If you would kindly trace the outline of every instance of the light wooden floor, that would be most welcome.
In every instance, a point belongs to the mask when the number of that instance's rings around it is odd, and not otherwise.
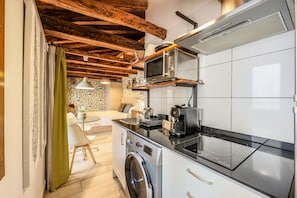
[[[126,198],[124,191],[121,186],[118,179],[112,177],[112,139],[111,132],[107,132],[98,134],[91,145],[97,164],[94,164],[89,156],[86,160],[83,160],[83,156],[81,151],[79,149],[77,152],[74,163],[72,173],[66,184],[57,189],[56,191],[51,193],[45,191],[44,198]]]

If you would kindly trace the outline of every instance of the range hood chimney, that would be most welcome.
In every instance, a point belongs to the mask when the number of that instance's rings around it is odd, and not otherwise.
[[[294,29],[294,24],[293,20],[294,12],[294,0],[219,0],[222,4],[222,16],[207,23],[177,38],[174,42],[190,50],[205,54],[211,54],[261,39],[289,31]]]
[[[245,3],[249,1],[247,0],[219,0],[217,1],[221,2],[221,14],[223,15],[232,10]]]

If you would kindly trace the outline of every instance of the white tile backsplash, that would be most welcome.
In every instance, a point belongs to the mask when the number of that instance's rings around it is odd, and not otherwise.
[[[163,108],[164,108],[162,103],[162,99],[161,97],[159,98],[150,98],[150,105],[149,105],[152,109],[153,107],[153,114],[156,115],[162,113]]]
[[[205,85],[199,85],[198,88],[198,97],[231,97],[231,62],[226,63],[213,66],[204,67],[200,69],[200,79],[204,81]]]
[[[183,105],[183,104],[187,105],[188,101],[188,98],[184,97],[177,97],[173,98],[168,98],[166,99],[167,111],[170,111],[171,107],[175,106],[176,105]]]
[[[199,66],[202,67],[213,65],[229,62],[231,61],[231,53],[232,55],[231,49],[227,49],[229,50],[224,50],[224,51],[209,55],[200,55],[199,53]]]
[[[161,112],[162,114],[166,114],[169,115],[170,113],[170,108],[168,106],[167,98],[162,98],[162,107]]]
[[[162,96],[163,98],[168,97],[168,98],[181,97],[187,97],[188,93],[188,89],[184,87],[164,87],[166,88],[162,88]]]
[[[274,99],[253,98],[249,99],[241,98],[233,98],[232,101],[232,131],[253,135],[264,137],[268,137],[272,139],[293,143],[294,138],[293,115],[292,109],[293,103],[292,99],[282,99],[278,98]]]
[[[232,69],[232,96],[235,97],[292,97],[294,93],[294,69],[295,65],[294,60],[294,49],[285,50],[273,53],[236,61],[233,62]]]
[[[294,96],[295,66],[294,34],[293,31],[272,37],[207,56],[203,55],[199,55],[200,59],[200,79],[204,81],[205,85],[198,85],[198,106],[205,109],[205,115],[202,123],[206,126],[238,132],[251,135],[259,136],[292,143],[294,142],[294,125],[292,109],[293,105],[292,95]],[[221,65],[231,64],[231,75],[227,66],[225,71]],[[229,81],[224,79],[229,78],[226,76],[230,76]],[[231,95],[225,94],[231,92]]]
[[[153,88],[155,89],[151,89],[150,92],[150,97],[152,98],[156,98],[154,97],[158,98],[162,97],[162,88]]]
[[[233,48],[233,60],[235,60],[249,57],[256,56],[261,54],[265,54],[283,50],[286,49],[293,48],[295,47],[294,34],[295,31],[291,31],[285,33],[257,41],[237,47]]]
[[[198,108],[202,108],[203,112],[202,125],[225,130],[231,130],[231,98],[198,98]]]

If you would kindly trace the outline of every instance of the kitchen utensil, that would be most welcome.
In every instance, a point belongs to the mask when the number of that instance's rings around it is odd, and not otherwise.
[[[171,110],[171,112],[170,113],[173,118],[178,119],[180,116],[180,108],[179,108],[175,106],[176,107],[172,107]]]
[[[144,109],[144,118],[146,119],[150,119],[150,118],[153,114],[153,109],[149,107],[145,108]]]

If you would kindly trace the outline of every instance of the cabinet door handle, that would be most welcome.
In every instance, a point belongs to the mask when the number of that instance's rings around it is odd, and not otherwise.
[[[186,171],[196,178],[202,182],[206,184],[211,185],[214,183],[212,182],[207,180],[193,172],[190,168],[187,168]]]
[[[190,198],[194,198],[188,190],[186,193],[186,195]]]
[[[121,145],[124,145],[123,140],[124,133],[122,133],[121,136]]]

